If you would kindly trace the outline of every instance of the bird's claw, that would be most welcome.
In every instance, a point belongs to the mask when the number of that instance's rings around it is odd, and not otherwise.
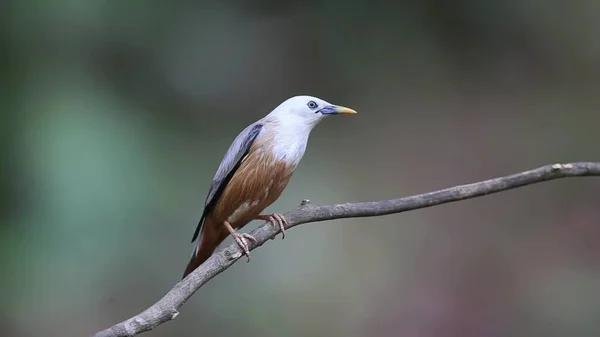
[[[275,224],[272,219],[275,219],[280,230],[282,235],[282,239],[286,238],[285,237],[285,225],[289,224],[283,215],[278,213],[274,213],[271,217],[271,222],[274,226]]]
[[[234,239],[240,248],[244,251],[244,255],[246,255],[248,263],[250,260],[250,254],[248,246],[246,239],[247,239],[255,243],[257,242],[256,237],[255,239],[252,235],[245,233],[238,233],[236,232],[231,234]]]
[[[282,239],[286,238],[285,237],[285,225],[289,223],[287,221],[285,218],[282,214],[276,213],[274,213],[270,215],[261,215],[260,214],[259,219],[271,222],[274,226],[278,226],[282,235]],[[270,239],[272,240],[275,239],[275,236]]]

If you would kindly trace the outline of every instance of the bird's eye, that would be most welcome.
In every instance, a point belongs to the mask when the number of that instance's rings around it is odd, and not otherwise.
[[[310,109],[313,110],[317,108],[318,106],[318,104],[314,101],[309,101],[307,104]]]

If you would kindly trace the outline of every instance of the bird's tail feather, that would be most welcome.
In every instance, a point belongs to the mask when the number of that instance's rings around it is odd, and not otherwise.
[[[210,257],[221,242],[226,238],[227,234],[219,232],[220,226],[215,226],[210,223],[204,223],[204,230],[193,251],[182,278],[184,278],[193,271]]]

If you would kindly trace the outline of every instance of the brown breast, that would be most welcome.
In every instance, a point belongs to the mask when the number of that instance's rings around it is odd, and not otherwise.
[[[263,210],[274,202],[282,194],[292,175],[295,167],[282,161],[277,161],[263,144],[257,143],[251,149],[249,153],[244,159],[224,190],[214,208],[210,217],[219,222],[226,220],[235,228],[240,228],[256,218]]]

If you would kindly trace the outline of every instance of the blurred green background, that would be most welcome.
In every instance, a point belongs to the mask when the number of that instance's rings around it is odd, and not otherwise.
[[[0,145],[4,153],[0,166],[1,336],[86,336],[141,311],[164,295],[179,279],[192,249],[190,242],[213,174],[228,146],[240,130],[295,94],[310,94],[360,111],[356,117],[327,119],[314,130],[306,154],[285,193],[269,210],[283,212],[295,208],[305,197],[318,204],[393,198],[504,175],[550,163],[599,160],[600,86],[600,2],[594,0],[416,1],[393,2],[349,1],[52,1],[10,0],[0,5],[0,107]],[[579,178],[540,184],[472,200],[387,217],[341,220],[305,225],[253,252],[252,263],[238,263],[208,283],[182,308],[180,317],[147,334],[151,336],[579,336],[600,336],[600,178]]]

